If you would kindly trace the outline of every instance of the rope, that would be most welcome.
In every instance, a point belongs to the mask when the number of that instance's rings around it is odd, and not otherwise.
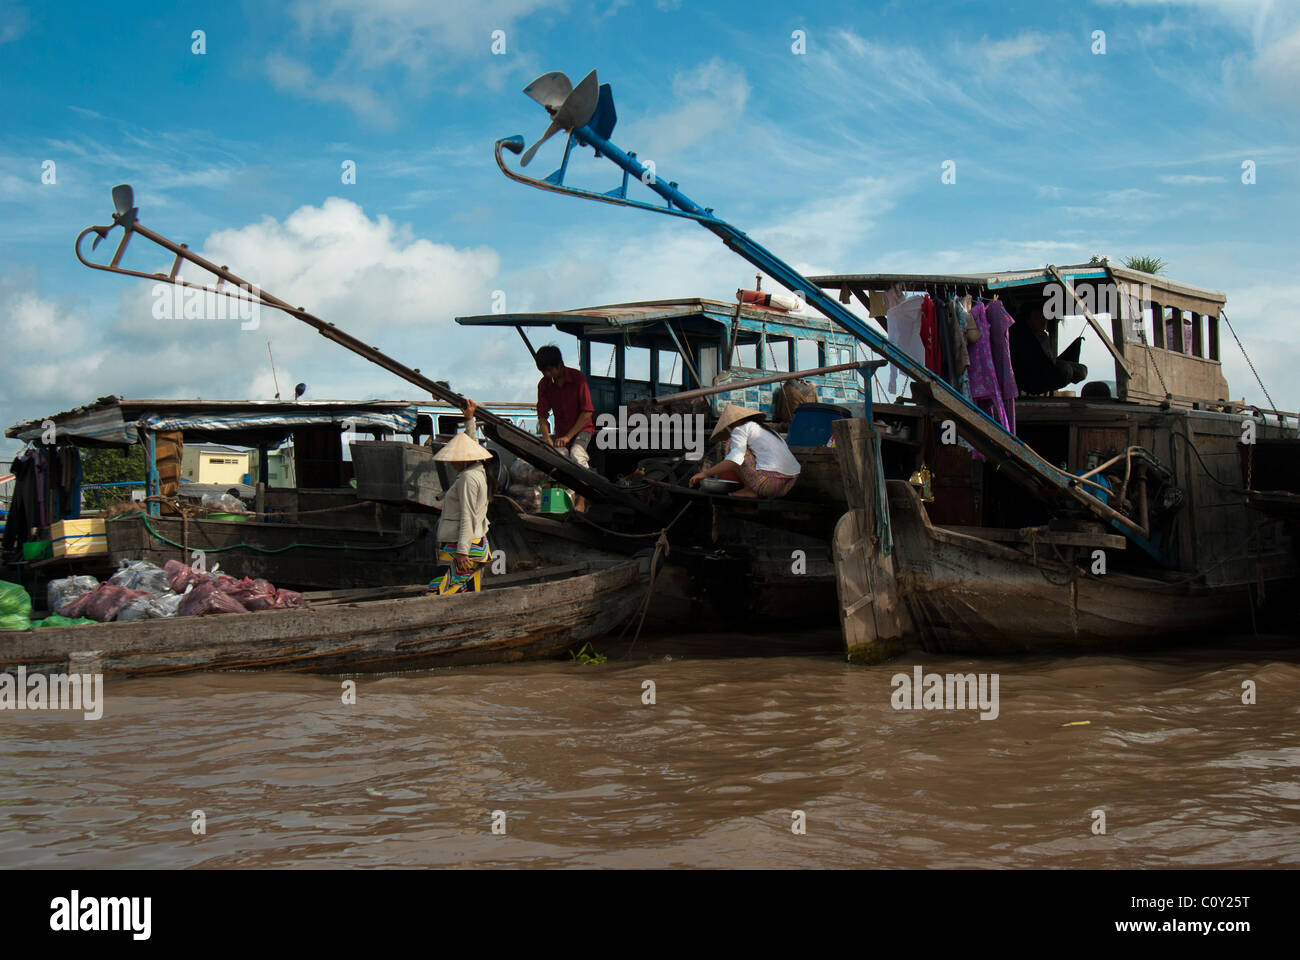
[[[665,558],[670,554],[670,546],[667,537],[667,527],[659,532],[654,552],[651,558],[650,567],[650,577],[646,593],[639,608],[639,620],[631,642],[623,657],[628,657],[638,640],[648,612],[656,583],[660,560],[661,556]],[[634,612],[625,625],[619,637],[619,641],[623,638],[633,619],[637,619],[637,612]]]
[[[623,533],[605,528],[586,517],[583,513],[571,511],[568,515],[570,519],[576,518],[608,535],[634,539],[647,539],[660,536],[668,531],[695,502],[690,500],[682,509],[672,521],[660,531],[642,534],[635,534]]]

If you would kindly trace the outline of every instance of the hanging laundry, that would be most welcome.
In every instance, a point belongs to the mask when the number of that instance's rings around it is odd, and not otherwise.
[[[1010,352],[1009,333],[1015,322],[1000,300],[995,300],[988,307],[986,313],[989,325],[993,361],[1005,412],[1008,428],[1012,433],[1016,433],[1015,400],[1019,393]]]
[[[927,293],[923,300],[921,318],[920,334],[924,350],[924,364],[931,372],[940,373],[942,363],[938,343],[937,313],[934,301]]]
[[[978,331],[970,314],[962,306],[960,302],[954,294],[946,303],[948,322],[948,338],[950,342],[953,361],[953,377],[952,384],[966,397],[970,397],[970,386],[969,371],[970,361],[967,334],[968,327],[975,335],[974,339],[978,339]]]
[[[925,349],[921,335],[922,311],[924,298],[915,294],[892,307],[886,312],[886,323],[889,339],[919,363],[925,363]],[[898,368],[891,364],[888,391],[892,394],[897,392],[897,382]]]
[[[887,315],[889,311],[903,302],[905,298],[901,285],[898,283],[893,283],[888,289],[883,292],[884,313]]]
[[[936,318],[938,346],[942,361],[942,369],[941,374],[944,380],[951,385],[955,385],[957,381],[956,364],[951,333],[951,326],[949,318],[948,302],[936,302]]]
[[[1002,391],[994,361],[990,335],[990,326],[985,305],[979,301],[973,305],[971,313],[979,333],[979,339],[969,348],[971,396],[984,411],[1006,429],[1011,430],[1004,407]]]

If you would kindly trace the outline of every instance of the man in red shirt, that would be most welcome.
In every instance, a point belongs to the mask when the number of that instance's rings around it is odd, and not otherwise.
[[[588,446],[594,435],[594,409],[588,385],[582,373],[578,370],[564,366],[560,349],[552,344],[537,349],[536,364],[543,375],[538,384],[538,401],[537,408],[539,428],[543,440],[565,450],[574,462],[584,467],[589,466]],[[571,491],[574,497],[574,509],[578,512],[586,512],[585,498]],[[555,414],[555,433],[553,438],[549,427],[549,414]]]

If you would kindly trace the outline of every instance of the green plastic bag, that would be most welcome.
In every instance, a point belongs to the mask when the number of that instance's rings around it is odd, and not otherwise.
[[[33,628],[54,627],[59,627],[94,623],[98,622],[84,617],[74,618],[69,618],[54,614],[42,620],[32,621],[31,625]]]
[[[31,600],[25,588],[18,584],[0,581],[0,615],[20,615],[25,618],[29,618],[31,611]]]
[[[25,630],[31,628],[31,622],[28,617],[16,614],[0,614],[0,631],[13,630]]]

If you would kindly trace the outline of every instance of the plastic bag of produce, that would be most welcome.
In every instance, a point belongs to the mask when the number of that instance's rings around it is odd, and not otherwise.
[[[506,492],[509,497],[517,502],[526,513],[537,513],[541,506],[541,487],[536,485],[520,484],[516,483],[509,486]]]
[[[247,508],[241,500],[227,493],[219,494],[213,494],[209,493],[202,496],[200,503],[202,508],[209,513],[237,513],[242,514],[247,512]]]
[[[260,609],[266,609],[273,603],[276,593],[274,586],[264,579],[253,579],[246,577],[227,588],[218,583],[218,587],[238,601],[249,610]]]
[[[30,597],[25,588],[18,584],[4,581],[0,581],[0,615],[17,615],[29,619],[32,606]]]
[[[95,577],[87,575],[81,575],[50,581],[47,586],[47,609],[51,611],[57,611],[66,603],[78,597],[91,593],[99,587],[99,582]]]
[[[152,597],[149,593],[129,589],[112,583],[104,583],[91,596],[84,609],[83,615],[99,622],[112,622],[125,605],[135,599]]]
[[[547,479],[547,475],[543,472],[522,459],[516,459],[509,469],[509,473],[512,485],[524,485],[529,486],[538,485]]]
[[[220,590],[211,582],[199,583],[186,593],[178,605],[177,616],[196,616],[234,612],[247,612],[239,602]]]
[[[214,573],[209,575],[212,583],[223,593],[229,594],[239,587],[240,580],[227,574],[218,574]]]
[[[183,595],[175,593],[168,593],[155,598],[157,603],[162,612],[162,617],[173,617],[177,615],[178,609],[180,604],[183,599]]]
[[[209,580],[208,574],[199,572],[188,565],[174,559],[166,561],[163,570],[171,590],[177,593],[183,593],[190,584],[198,584]]]
[[[135,621],[165,617],[167,614],[157,598],[151,594],[146,594],[145,596],[134,598],[122,606],[115,618],[116,622]]]
[[[110,578],[109,582],[133,589],[143,590],[153,594],[163,594],[171,592],[170,577],[164,569],[149,561],[141,560],[132,562],[124,561],[122,568]]]
[[[0,631],[15,630],[28,630],[32,625],[29,617],[17,614],[0,614]]]
[[[47,628],[91,624],[96,622],[85,617],[72,619],[55,614],[40,620],[32,622],[32,628]]]
[[[299,608],[307,606],[307,603],[300,593],[291,590],[283,589],[276,589],[274,609],[293,608]]]
[[[83,617],[86,607],[91,599],[95,596],[98,590],[98,586],[95,590],[73,597],[60,605],[55,611],[57,615],[72,619],[78,619]]]

